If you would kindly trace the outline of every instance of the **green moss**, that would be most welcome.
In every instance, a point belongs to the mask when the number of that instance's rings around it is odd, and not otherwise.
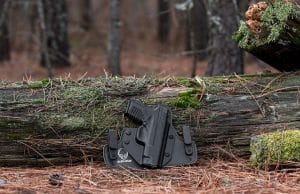
[[[267,9],[265,11],[262,16],[261,29],[267,29],[263,31],[269,33],[265,34],[260,33],[255,35],[249,30],[245,22],[241,22],[239,29],[234,35],[233,38],[238,42],[240,47],[248,51],[250,51],[259,46],[271,43],[271,42],[275,42],[285,33],[287,21],[292,18],[296,16],[296,9],[294,3],[286,3],[281,0],[277,0],[273,3],[268,5]],[[294,40],[297,41],[297,39]]]
[[[68,100],[75,100],[83,102],[81,103],[88,102],[89,102],[97,100],[103,100],[104,98],[100,90],[101,89],[98,89],[93,87],[75,86],[68,86],[68,87],[63,89],[62,95],[63,99]]]
[[[279,163],[290,161],[300,162],[300,130],[286,130],[288,131],[268,133],[256,137],[252,139],[250,147],[251,153],[250,161],[252,165],[259,167],[266,167],[269,165],[273,165]]]
[[[50,83],[51,80],[49,79],[45,79],[40,81],[45,85],[49,83]]]
[[[23,130],[17,130],[14,132],[6,133],[3,135],[3,139],[10,140],[8,141],[19,140],[23,140],[28,138],[32,136],[33,134],[34,136],[34,130],[27,128],[29,129],[23,128],[21,129]]]
[[[24,122],[17,120],[0,120],[0,129],[2,128],[6,129],[5,130],[1,132],[1,129],[0,131],[0,135],[3,141],[4,140],[16,140],[25,139],[33,135],[34,135],[34,130],[31,125],[29,125],[25,122]]]
[[[0,128],[4,127],[7,128],[11,129],[20,128],[24,127],[24,123],[23,125],[22,121],[16,120],[0,120]]]
[[[179,84],[179,85],[189,87],[195,87],[199,85],[196,81],[195,79],[184,77],[176,77],[176,79]]]
[[[6,121],[0,120],[0,129],[2,127],[6,127],[7,125],[6,126]]]
[[[169,105],[173,106],[174,107],[182,108],[186,108],[190,107],[195,108],[199,107],[200,103],[198,98],[197,95],[198,93],[199,95],[199,90],[195,89],[193,89],[193,90],[181,92],[179,93],[177,98],[173,100],[170,101]]]
[[[42,88],[47,85],[47,84],[51,81],[47,79],[47,80],[36,81],[28,84],[28,87],[31,89],[38,89]]]
[[[123,100],[118,101],[115,98],[113,102],[105,101],[101,102],[101,104],[91,104],[83,105],[80,103],[70,104],[66,101],[59,109],[55,110],[51,110],[51,112],[43,112],[39,114],[36,114],[36,118],[39,122],[39,128],[45,129],[52,128],[56,128],[58,133],[64,135],[66,138],[70,134],[77,130],[81,130],[80,134],[84,134],[88,133],[91,137],[91,133],[96,134],[101,134],[106,131],[112,127],[121,128],[125,126],[131,126],[126,124],[122,116],[122,109],[126,105]]]
[[[273,42],[277,40],[285,29],[287,20],[295,16],[295,10],[296,12],[295,6],[291,3],[286,3],[280,0],[277,0],[274,4],[270,5],[265,11],[262,17],[263,23],[262,25],[265,27],[268,27],[272,25],[272,27],[268,36],[266,40],[269,44],[269,42]]]
[[[60,127],[71,129],[75,129],[84,128],[85,123],[85,119],[81,117],[69,117],[64,119],[63,119],[60,125],[62,126]]]
[[[255,44],[250,42],[252,38],[253,35],[252,35],[245,22],[241,21],[240,26],[237,32],[234,34],[233,39],[238,42],[239,46],[240,47],[249,51],[251,51],[255,46]]]

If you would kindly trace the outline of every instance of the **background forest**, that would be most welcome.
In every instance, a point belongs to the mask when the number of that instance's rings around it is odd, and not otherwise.
[[[139,76],[148,75],[162,76],[173,75],[181,76],[208,75],[222,75],[235,73],[255,73],[272,69],[248,54],[243,54],[232,39],[232,35],[236,31],[245,11],[250,3],[248,0],[215,0],[211,1],[191,0],[151,0],[147,1],[133,0],[120,1],[114,0],[1,0],[0,5],[1,14],[0,55],[0,78],[5,80],[40,79],[50,76],[71,76],[72,78],[96,76],[108,74],[135,75]],[[245,68],[243,63],[245,57]]]

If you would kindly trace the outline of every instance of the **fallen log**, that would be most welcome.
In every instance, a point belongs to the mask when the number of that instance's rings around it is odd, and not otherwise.
[[[288,129],[300,129],[300,72],[286,74],[272,74],[253,76],[236,76],[188,79],[190,78],[167,78],[163,79],[147,78],[120,78],[116,77],[87,79],[77,81],[57,79],[32,82],[15,83],[0,81],[0,166],[17,166],[21,165],[40,166],[62,164],[70,164],[85,161],[102,161],[102,148],[106,141],[107,131],[111,128],[135,127],[137,126],[122,116],[122,110],[126,105],[126,101],[131,98],[138,98],[148,105],[162,103],[171,107],[174,126],[180,133],[182,124],[191,126],[193,138],[198,146],[199,158],[224,157],[240,157],[249,158],[250,154],[249,146],[251,137],[266,132]]]
[[[251,53],[257,57],[280,71],[292,71],[300,69],[300,60],[299,56],[300,50],[300,0],[278,0],[272,1],[260,1],[259,3],[251,5],[246,13],[246,21],[241,22],[239,30],[235,33],[234,38],[238,43],[241,48]]]

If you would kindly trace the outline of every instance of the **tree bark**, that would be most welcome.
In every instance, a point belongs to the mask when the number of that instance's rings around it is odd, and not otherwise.
[[[170,1],[168,0],[158,0],[158,15],[159,13],[158,22],[158,29],[157,34],[158,38],[161,43],[165,43],[167,42],[169,37],[171,24],[170,17]]]
[[[87,31],[91,30],[93,22],[91,14],[91,2],[92,4],[91,0],[81,0],[80,2],[81,10],[80,8],[81,13],[81,17],[80,26],[86,31]]]
[[[239,30],[235,33],[235,39],[239,44],[239,46],[280,71],[292,71],[300,69],[300,61],[299,57],[300,49],[300,0],[290,1],[277,0],[277,1],[271,3],[271,1],[262,1],[249,7],[248,11],[246,13],[246,21],[241,23]]]
[[[120,32],[121,26],[120,12],[120,8],[121,0],[112,0],[111,3],[111,25],[109,41],[108,56],[108,67],[113,75],[120,75],[121,73],[120,66],[120,62],[121,42],[121,36]]]
[[[206,10],[204,2],[200,0],[195,0],[197,1],[193,1],[193,8],[190,10],[186,10],[187,14],[186,37],[186,50],[188,51],[192,51],[193,61],[191,76],[192,77],[196,76],[197,66],[197,61],[205,58],[207,54],[206,50],[208,42],[208,23]]]
[[[0,3],[0,61],[6,61],[10,60],[10,43],[9,39],[8,22],[8,15],[9,1],[7,0],[2,0]]]
[[[239,15],[237,7],[234,2],[238,2],[231,0],[206,0],[207,5],[209,22],[210,30],[210,53],[208,61],[208,68],[206,71],[206,75],[230,75],[235,73],[240,74],[244,73],[243,66],[243,55],[241,50],[232,38],[233,34],[238,28],[238,23]]]
[[[67,9],[66,5],[65,0],[59,0],[55,1],[49,0],[42,0],[43,9],[43,13],[45,17],[45,28],[46,34],[41,32],[41,40],[46,42],[47,49],[41,48],[41,65],[47,67],[47,55],[49,55],[49,61],[52,67],[64,67],[72,65],[69,60],[69,55],[70,55],[69,51],[68,30],[68,26]],[[44,53],[47,50],[48,53]]]
[[[192,44],[194,44],[194,51],[197,55],[197,59],[202,59],[206,57],[206,52],[202,51],[207,48],[209,36],[208,37],[209,32],[208,25],[207,11],[206,10],[205,3],[201,0],[195,0],[193,8],[188,12],[190,12],[188,18],[187,16],[186,35],[186,50],[189,51],[193,51]],[[192,36],[194,37],[193,39],[192,41]],[[199,53],[196,51],[200,51]]]
[[[248,158],[250,154],[249,145],[251,137],[262,133],[286,129],[300,129],[300,72],[291,74],[219,77],[190,79],[186,78],[157,79],[151,78],[102,78],[74,81],[57,79],[26,83],[14,83],[0,82],[0,166],[10,166],[25,165],[38,166],[73,163],[85,161],[102,161],[102,146],[107,143],[107,131],[112,128],[121,129],[125,127],[138,127],[122,116],[122,111],[125,107],[128,98],[137,98],[149,105],[162,103],[168,105],[172,111],[174,127],[180,132],[182,125],[189,125],[198,148],[199,159],[217,157],[226,157],[228,152],[240,157]]]

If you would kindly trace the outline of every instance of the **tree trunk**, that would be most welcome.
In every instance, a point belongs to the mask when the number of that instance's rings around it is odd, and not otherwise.
[[[186,10],[187,14],[186,37],[186,50],[188,51],[192,51],[193,61],[191,76],[192,77],[196,76],[197,66],[197,61],[205,58],[207,53],[205,49],[207,48],[208,40],[208,30],[207,15],[205,5],[203,1],[197,0],[193,2],[193,8],[190,10]]]
[[[10,60],[10,45],[8,27],[8,16],[9,0],[2,0],[0,3],[0,42],[0,61],[6,61]]]
[[[57,79],[26,83],[14,83],[0,82],[0,166],[32,165],[37,166],[72,163],[83,161],[102,161],[102,146],[107,143],[107,130],[113,128],[138,127],[122,116],[122,111],[125,107],[128,98],[137,98],[148,104],[154,104],[163,103],[169,105],[172,111],[174,128],[181,132],[181,125],[189,125],[192,130],[192,135],[198,147],[199,158],[226,157],[227,152],[242,157],[248,158],[250,153],[249,148],[250,139],[255,135],[267,132],[288,129],[300,129],[300,119],[299,115],[300,105],[300,73],[273,75],[219,77],[190,79],[186,78],[157,79],[149,78],[102,78],[74,81]]]
[[[121,0],[111,0],[111,24],[110,35],[108,53],[108,67],[113,75],[120,75],[121,73],[120,66],[120,62],[121,42],[121,37],[120,30],[121,26],[120,13],[120,8]]]
[[[170,17],[170,1],[168,0],[158,0],[158,15],[159,13],[158,22],[158,30],[157,32],[158,38],[161,43],[165,43],[167,42],[169,37],[171,24]]]
[[[92,25],[93,21],[92,23],[91,10],[91,2],[92,4],[91,0],[81,0],[80,3],[81,18],[80,25],[81,26],[83,30],[88,31],[92,28]]]
[[[190,11],[189,17],[187,17],[186,34],[186,50],[189,51],[193,50],[192,45],[193,43],[195,48],[194,52],[198,55],[197,56],[198,59],[202,59],[206,57],[206,52],[202,51],[207,48],[208,40],[209,38],[208,33],[209,35],[207,12],[205,7],[205,3],[201,0],[194,0],[194,5],[193,7]],[[194,36],[193,41],[191,36]],[[200,51],[199,53],[196,51]]]
[[[233,34],[238,28],[238,18],[239,13],[235,4],[233,0],[207,0],[207,5],[209,21],[210,31],[210,53],[208,63],[208,68],[205,75],[228,75],[236,73],[239,74],[243,74],[243,55],[241,50],[232,38]]]
[[[42,0],[43,9],[43,13],[45,17],[45,28],[46,34],[42,32],[42,42],[45,41],[47,49],[41,49],[41,66],[47,66],[47,55],[49,55],[49,62],[52,67],[64,67],[72,65],[69,60],[69,53],[68,30],[68,25],[67,10],[65,0],[58,0],[54,1],[50,0]],[[44,53],[47,51],[49,53]]]
[[[257,57],[280,71],[292,71],[300,69],[300,60],[299,56],[300,50],[300,0],[288,1],[278,0],[272,3],[269,3],[262,1],[249,7],[248,11],[246,13],[246,21],[241,23],[239,30],[235,33],[235,39],[239,44],[239,46]]]

